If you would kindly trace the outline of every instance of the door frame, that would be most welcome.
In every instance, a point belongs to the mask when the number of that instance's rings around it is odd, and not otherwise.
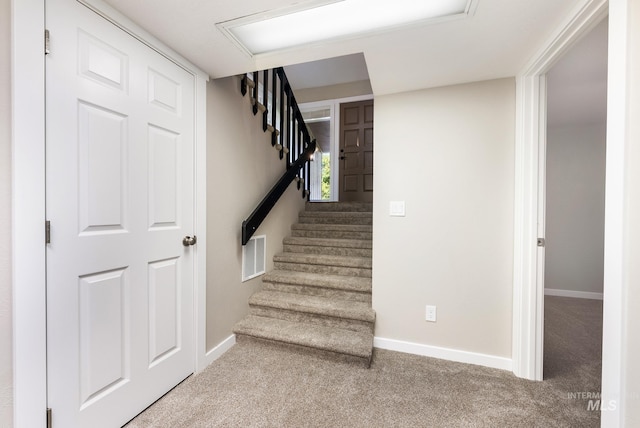
[[[334,157],[334,144],[335,134],[334,129],[336,117],[335,110],[335,104],[333,100],[328,100],[326,101],[322,101],[303,103],[299,104],[300,111],[303,113],[310,112],[317,110],[327,109],[330,110],[330,146],[329,150],[330,160],[330,193],[331,195],[328,201],[337,201],[335,183],[333,179],[333,171],[337,164]],[[322,161],[320,158],[320,169],[322,169]]]
[[[609,18],[608,47],[606,166],[605,181],[605,246],[604,255],[603,348],[608,351],[602,355],[601,427],[616,427],[622,425],[627,403],[624,388],[626,365],[623,352],[627,319],[625,295],[628,266],[625,256],[628,252],[625,246],[626,216],[626,149],[628,142],[627,130],[631,120],[628,107],[632,70],[628,67],[630,22],[630,0],[584,0],[572,12],[556,34],[530,62],[516,78],[516,115],[514,241],[514,262],[512,367],[515,375],[532,380],[541,380],[542,370],[542,315],[540,301],[544,291],[538,289],[536,239],[539,208],[538,187],[540,182],[539,157],[541,145],[546,141],[540,131],[540,117],[546,117],[546,99],[541,96],[541,83],[545,84],[544,75],[567,49],[608,14]]]
[[[546,142],[546,74],[565,52],[608,14],[608,0],[586,0],[576,7],[554,35],[516,77],[515,207],[514,212],[514,265],[512,353],[513,371],[515,375],[532,380],[542,380],[543,357],[544,301],[543,279],[544,275],[544,251],[537,246],[537,238],[544,238],[544,201]]]
[[[628,102],[630,95],[630,78],[632,71],[628,68],[629,16],[630,0],[585,0],[575,9],[556,34],[522,71],[516,78],[516,142],[514,234],[513,342],[512,353],[513,371],[517,376],[533,380],[542,380],[542,337],[543,321],[540,302],[543,291],[538,289],[538,263],[535,243],[538,219],[539,153],[545,137],[540,132],[540,117],[546,117],[546,101],[539,88],[544,84],[544,75],[570,46],[608,14],[609,18],[607,97],[607,121],[605,205],[604,295],[603,308],[603,348],[608,350],[602,355],[601,426],[622,426],[627,400],[624,393],[624,376],[626,369],[623,352],[626,313],[625,290],[627,266],[625,242],[626,208],[625,198],[627,166],[625,160],[628,141],[627,130],[630,122]]]
[[[44,427],[47,403],[46,318],[46,248],[44,243],[45,201],[45,57],[44,52],[45,0],[12,0],[12,9],[12,213],[13,372],[14,424],[18,426]],[[206,133],[206,83],[210,77],[112,8],[97,0],[76,0],[87,6],[149,47],[175,63],[194,76],[195,108],[195,172],[195,234],[199,237],[194,259],[194,334],[195,352],[194,371],[201,371],[212,359],[206,355]],[[51,34],[51,48],[55,50],[55,34]]]
[[[301,110],[306,111],[324,108],[331,108],[331,129],[332,127],[330,154],[331,158],[330,162],[331,170],[331,196],[330,201],[339,201],[339,164],[338,160],[339,156],[340,122],[340,104],[345,103],[372,100],[376,101],[373,94],[362,95],[302,103],[299,106]]]

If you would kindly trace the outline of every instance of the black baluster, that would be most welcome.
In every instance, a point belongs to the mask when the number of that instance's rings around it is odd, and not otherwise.
[[[265,109],[263,113],[263,131],[267,131],[268,125],[268,114],[269,110],[268,105],[268,83],[269,77],[268,70],[263,70],[263,101]]]
[[[253,71],[253,80],[254,84],[253,91],[253,114],[256,115],[258,111],[258,88],[259,84],[258,83],[259,75],[257,71]]]
[[[305,182],[306,197],[308,201],[309,200],[310,194],[310,179],[311,173],[310,175],[311,163],[311,158],[310,161],[305,164],[305,177],[306,175]],[[314,157],[314,154],[310,155]]]
[[[287,112],[286,116],[287,126],[287,134],[285,142],[287,148],[291,146],[291,130],[292,132],[291,123],[291,119],[292,97],[292,93],[291,88],[289,84],[287,84],[286,93],[287,91]],[[289,158],[287,155],[287,168],[289,165]],[[281,157],[282,160],[282,154]]]
[[[296,119],[293,124],[294,126],[291,145],[289,155],[289,162],[292,163],[295,158],[294,159],[295,153],[295,149],[299,136],[300,124]]]
[[[273,85],[272,92],[272,108],[271,115],[273,132],[272,133],[272,146],[275,146],[277,141],[276,124],[277,100],[278,87],[277,85],[278,79],[277,70],[274,68],[272,71],[272,81]]]
[[[245,96],[247,92],[247,74],[245,73],[242,78],[241,81],[241,87],[240,85],[242,95]]]
[[[284,111],[285,103],[284,105],[285,87],[285,80],[281,76],[280,85],[280,120],[279,127],[280,131],[279,140],[279,144],[283,147],[284,135]]]

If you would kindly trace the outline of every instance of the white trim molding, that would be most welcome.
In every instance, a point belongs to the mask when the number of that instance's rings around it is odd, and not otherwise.
[[[196,263],[194,275],[194,318],[196,350],[195,371],[201,371],[208,365],[206,355],[206,325],[207,301],[206,297],[207,245],[207,202],[206,176],[207,172],[207,139],[206,135],[207,109],[207,91],[206,86],[209,79],[206,75],[196,73],[195,78],[195,133],[195,191],[195,229],[194,233],[198,238],[198,244],[195,250]]]
[[[603,300],[603,293],[589,292],[569,290],[554,289],[544,288],[544,296],[551,296],[564,297],[586,299],[599,300]]]
[[[374,337],[374,347],[394,351],[463,363],[477,365],[504,370],[512,371],[512,360],[508,358],[478,353],[434,346],[404,341],[378,337]]]
[[[234,333],[206,353],[205,360],[205,367],[212,363],[219,358],[236,344],[236,337]]]
[[[44,238],[45,204],[45,78],[43,43],[45,23],[45,2],[41,0],[12,0],[12,227],[13,361],[14,427],[39,427],[45,424],[44,412],[47,406],[46,375],[46,290],[45,281],[46,271]]]
[[[543,331],[543,291],[540,277],[543,264],[543,252],[538,250],[537,243],[538,234],[544,232],[544,207],[540,200],[544,184],[544,177],[540,177],[540,155],[545,151],[546,132],[541,127],[546,116],[545,74],[580,37],[594,27],[607,15],[608,5],[607,0],[582,0],[556,32],[516,77],[515,195],[514,220],[514,265],[512,358],[514,375],[528,379],[542,381]]]
[[[627,340],[629,317],[628,308],[634,306],[628,302],[627,288],[638,286],[629,282],[629,265],[638,262],[631,257],[629,225],[628,186],[633,187],[628,181],[628,170],[633,167],[627,159],[629,147],[637,145],[637,139],[633,140],[632,123],[637,123],[637,117],[632,117],[632,108],[637,101],[633,101],[634,86],[638,81],[637,73],[631,66],[631,58],[637,54],[632,36],[638,30],[637,0],[609,0],[609,11],[607,114],[606,168],[605,191],[604,297],[603,312],[603,350],[602,363],[601,404],[606,406],[601,413],[601,427],[618,427],[635,425],[625,418],[626,408],[637,407],[637,397],[627,397],[628,392],[637,393],[637,389],[629,390],[627,368],[632,363],[628,361],[629,350]]]

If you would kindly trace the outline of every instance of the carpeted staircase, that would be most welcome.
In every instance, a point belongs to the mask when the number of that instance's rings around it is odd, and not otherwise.
[[[350,361],[361,363],[368,367],[372,356],[375,313],[371,306],[372,230],[371,203],[307,203],[305,211],[301,212],[297,224],[292,225],[292,236],[284,239],[284,252],[274,256],[274,270],[262,276],[263,289],[252,295],[249,301],[250,309],[249,315],[233,327],[238,341],[247,340],[269,341]]]

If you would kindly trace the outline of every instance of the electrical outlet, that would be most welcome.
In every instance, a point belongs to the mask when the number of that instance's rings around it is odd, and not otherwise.
[[[432,306],[428,305],[426,307],[426,321],[432,322],[436,322],[437,313],[436,308],[436,306]]]

